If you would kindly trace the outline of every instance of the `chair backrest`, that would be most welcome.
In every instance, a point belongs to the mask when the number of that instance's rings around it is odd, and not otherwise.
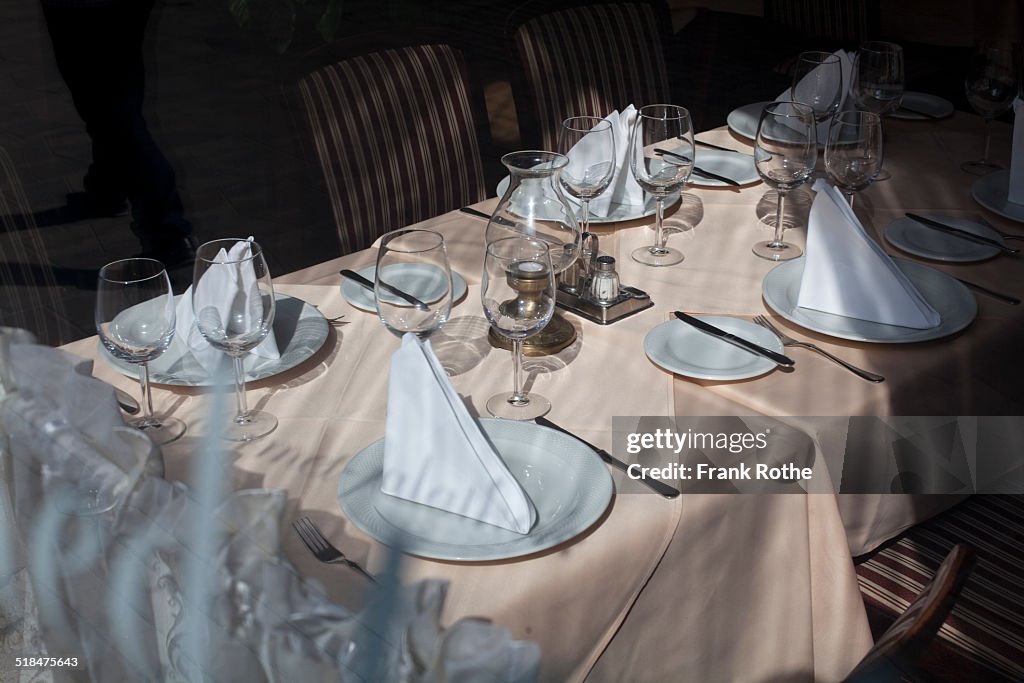
[[[957,544],[940,566],[932,580],[909,606],[882,635],[871,649],[845,680],[846,683],[877,683],[881,681],[899,681],[908,676],[912,677],[915,658],[934,637],[949,613],[975,563],[975,550],[966,544]]]
[[[486,193],[477,125],[482,105],[477,103],[460,51],[448,44],[417,44],[350,57],[321,68],[300,79],[299,90],[325,180],[343,254],[366,248],[380,235],[486,198]]]
[[[516,9],[509,18],[505,33],[513,58],[513,89],[523,146],[555,151],[561,122],[571,116],[603,116],[632,104],[636,106],[671,102],[665,58],[665,50],[670,22],[667,7],[657,2],[559,3],[533,1]]]

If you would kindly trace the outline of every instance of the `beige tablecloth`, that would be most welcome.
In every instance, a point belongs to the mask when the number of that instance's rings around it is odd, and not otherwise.
[[[472,564],[402,557],[403,578],[442,577],[453,581],[443,620],[449,623],[465,615],[484,615],[542,646],[542,680],[651,681],[678,680],[723,681],[839,680],[870,647],[870,635],[855,579],[843,523],[864,537],[849,539],[850,546],[873,541],[863,529],[884,517],[878,499],[852,498],[848,510],[832,491],[828,459],[816,458],[814,482],[821,495],[688,495],[671,502],[651,494],[619,494],[602,520],[581,537],[532,557]],[[607,328],[575,320],[580,339],[559,355],[527,362],[532,388],[552,399],[554,420],[604,448],[612,446],[612,416],[735,415],[815,416],[1020,413],[1020,370],[1000,362],[1019,336],[1020,314],[1003,304],[979,298],[979,317],[967,331],[950,339],[902,347],[842,342],[786,325],[794,335],[809,338],[889,378],[883,385],[872,385],[815,356],[795,350],[798,370],[725,385],[673,377],[649,362],[643,352],[643,336],[674,309],[748,316],[764,312],[759,283],[772,265],[751,255],[750,245],[765,234],[756,217],[767,206],[762,185],[739,190],[692,190],[674,219],[689,218],[691,228],[670,238],[688,257],[680,266],[651,270],[628,261],[629,250],[653,238],[644,221],[602,230],[602,249],[617,256],[623,282],[649,290],[657,306]],[[281,426],[269,438],[237,448],[229,469],[233,487],[277,487],[289,491],[289,519],[309,513],[350,556],[378,572],[390,562],[389,551],[346,520],[336,498],[338,476],[354,454],[383,435],[388,359],[399,343],[373,316],[349,306],[340,295],[338,268],[372,265],[374,249],[275,279],[279,290],[315,303],[327,317],[344,314],[349,324],[335,327],[322,352],[290,372],[249,386],[250,402],[279,416]],[[979,119],[958,116],[944,123],[891,123],[886,166],[894,176],[858,196],[858,215],[876,232],[905,209],[932,209],[967,215],[978,212],[967,195],[970,179],[954,166],[974,154],[982,132]],[[454,211],[423,224],[445,234],[452,265],[471,286],[433,342],[458,391],[481,412],[487,396],[509,387],[511,375],[509,354],[487,346],[478,289],[485,221]],[[157,389],[158,406],[188,421],[189,435],[165,448],[169,477],[187,480],[213,399],[208,389]],[[364,587],[357,575],[316,563],[290,533],[286,550],[304,574],[324,581],[334,599],[358,608]],[[1002,257],[988,264],[941,267],[997,289],[1022,294],[1019,270]],[[132,392],[132,381],[100,362],[96,374]],[[740,148],[745,144],[721,130],[701,137]],[[94,338],[69,347],[84,356],[97,353]],[[819,448],[835,435],[811,434]],[[799,229],[786,237],[802,243]]]

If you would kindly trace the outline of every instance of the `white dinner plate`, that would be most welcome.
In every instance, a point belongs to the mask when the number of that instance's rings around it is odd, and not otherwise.
[[[891,114],[892,118],[911,120],[932,120],[927,116],[907,111],[904,107],[928,114],[933,117],[944,118],[953,114],[955,108],[951,102],[943,98],[925,93],[912,91],[905,91],[901,101],[901,107]]]
[[[761,115],[765,107],[772,103],[769,101],[763,101],[750,104],[739,107],[730,112],[727,117],[727,125],[730,130],[740,136],[755,141]]]
[[[646,201],[643,206],[610,202],[608,215],[602,216],[597,216],[591,213],[590,218],[591,223],[599,224],[612,223],[633,220],[654,215],[656,208],[656,201],[653,196],[645,193]],[[498,197],[502,197],[509,186],[510,179],[507,175],[498,184],[496,190]],[[665,198],[665,210],[679,202],[679,193],[675,193]],[[569,195],[565,195],[570,205],[577,210],[576,217],[581,218],[579,201]]]
[[[374,442],[356,454],[341,473],[338,489],[339,503],[346,516],[362,530],[379,541],[409,554],[445,560],[480,561],[510,558],[535,553],[568,540],[585,531],[601,517],[613,495],[613,484],[605,465],[595,452],[573,437],[533,423],[494,419],[480,419],[481,426],[536,509],[537,521],[528,534],[521,534],[442,510],[384,494],[381,490],[384,444],[383,439]]]
[[[904,251],[917,256],[945,262],[973,262],[988,259],[999,254],[1000,250],[996,247],[976,242],[931,228],[908,217],[904,217],[891,222],[885,229],[885,237],[893,245]],[[952,217],[935,215],[924,216],[974,234],[1003,243],[1002,237],[989,227],[975,221]]]
[[[709,172],[733,179],[741,185],[746,185],[759,182],[761,179],[756,169],[753,156],[736,152],[729,152],[699,149],[696,156],[696,165]],[[693,171],[687,184],[699,187],[733,187],[717,179],[703,178]]]
[[[998,214],[1015,221],[1024,222],[1024,205],[1009,202],[1008,198],[1010,170],[1000,170],[988,174],[975,181],[971,188],[971,193],[974,199],[984,207]]]
[[[267,378],[291,369],[312,356],[321,348],[328,336],[329,325],[323,315],[316,307],[297,298],[275,292],[276,307],[273,330],[280,355],[277,359],[264,358],[251,353],[243,359],[246,381],[250,382]],[[206,368],[197,361],[188,347],[186,340],[176,335],[168,349],[160,356],[149,363],[151,383],[182,386],[214,386],[218,383]],[[138,377],[138,366],[115,358],[98,342],[102,357],[120,372],[133,377]]]
[[[437,280],[435,287],[438,293],[432,297],[428,294],[418,296],[421,300],[428,302],[440,297],[443,290],[441,271],[427,264],[394,264],[388,269],[395,269],[394,274],[388,278],[387,282],[404,291],[413,291],[407,283],[414,277],[418,279],[425,275]],[[369,312],[377,312],[374,292],[347,278],[341,283],[341,292],[344,299],[354,307]],[[452,299],[453,305],[466,294],[467,284],[463,277],[452,270]],[[371,282],[375,280],[376,266],[372,266],[356,271]]]
[[[872,343],[909,343],[936,339],[951,335],[963,329],[973,321],[977,311],[977,305],[973,296],[965,286],[954,278],[927,266],[899,258],[893,258],[894,262],[909,279],[928,303],[939,313],[941,321],[938,326],[928,329],[917,329],[862,320],[796,306],[806,256],[778,265],[764,277],[762,290],[763,298],[769,307],[784,318],[803,327],[832,337]]]
[[[645,352],[652,362],[666,370],[681,375],[698,379],[726,381],[747,379],[764,374],[775,368],[776,363],[695,328],[679,320],[673,319],[655,327],[645,336],[644,343]],[[779,339],[767,329],[746,320],[720,316],[694,316],[721,329],[773,351],[783,353],[783,347]]]

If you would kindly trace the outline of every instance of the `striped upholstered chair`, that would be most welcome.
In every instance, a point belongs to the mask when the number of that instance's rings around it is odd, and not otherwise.
[[[299,91],[324,176],[343,255],[368,247],[384,233],[484,199],[486,193],[477,128],[483,107],[471,87],[460,51],[446,44],[415,44],[349,57],[314,71],[300,80]]]
[[[522,140],[525,147],[554,150],[560,125],[567,117],[580,115],[603,116],[632,104],[638,107],[648,104],[671,102],[665,58],[665,48],[671,23],[666,5],[653,1],[623,1],[606,3],[535,0],[516,9],[507,21],[505,34],[516,63],[513,67],[513,89]]]

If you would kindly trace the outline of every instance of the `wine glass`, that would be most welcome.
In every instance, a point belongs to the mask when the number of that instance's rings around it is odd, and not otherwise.
[[[862,44],[859,48],[854,61],[854,75],[851,87],[851,92],[860,109],[872,112],[884,117],[899,108],[903,96],[905,85],[903,52],[900,46],[891,42],[877,41],[869,41]]]
[[[185,424],[177,418],[155,416],[153,412],[148,363],[163,354],[169,346],[174,336],[176,319],[174,297],[168,275],[162,262],[146,258],[130,258],[109,263],[99,270],[95,314],[95,325],[103,346],[116,358],[138,366],[142,395],[143,416],[130,422],[132,426],[144,431],[157,443],[168,443],[180,437],[186,430]]]
[[[387,233],[381,239],[376,265],[374,293],[379,317],[387,329],[399,336],[410,331],[424,340],[447,321],[452,307],[452,277],[444,239],[438,232],[420,229],[403,229]]]
[[[250,239],[227,238],[207,242],[197,249],[194,270],[192,297],[196,323],[201,334],[211,346],[225,353],[233,360],[237,405],[236,416],[224,429],[223,438],[234,441],[250,441],[269,434],[277,427],[277,418],[264,411],[251,410],[247,407],[245,391],[244,356],[259,345],[270,333],[276,307],[271,277],[260,245]]]
[[[628,146],[631,170],[638,184],[656,198],[655,244],[634,250],[631,255],[636,262],[651,266],[667,266],[676,264],[685,259],[681,251],[665,246],[663,233],[664,199],[682,188],[690,176],[694,164],[695,154],[693,124],[689,113],[685,108],[675,105],[657,104],[642,107],[637,114]]]
[[[816,123],[821,123],[831,118],[839,109],[844,91],[842,61],[838,55],[822,51],[807,51],[799,54],[794,71],[791,87],[791,99],[811,107]]]
[[[522,354],[523,340],[541,331],[550,321],[554,312],[556,292],[554,274],[549,247],[544,241],[525,237],[507,237],[488,243],[481,281],[481,296],[484,312],[492,326],[502,335],[512,340],[513,368],[513,392],[492,396],[486,403],[487,410],[495,417],[518,420],[530,420],[545,414],[552,408],[549,400],[536,394],[528,395],[523,387]]]
[[[965,81],[966,96],[971,107],[985,119],[985,143],[982,158],[976,161],[965,162],[960,166],[963,171],[976,175],[984,175],[1002,167],[989,160],[992,123],[995,118],[1009,110],[1017,91],[1013,54],[1012,50],[988,45],[978,46],[972,56]]]
[[[755,244],[752,252],[762,258],[774,261],[790,260],[801,255],[801,249],[783,241],[784,219],[784,200],[786,193],[807,181],[813,173],[817,157],[815,125],[813,112],[809,106],[798,103],[782,101],[767,105],[760,118],[754,146],[755,165],[760,176],[765,183],[775,189],[777,194],[777,206],[773,239]]]
[[[568,163],[559,176],[562,187],[571,195],[580,200],[582,211],[582,232],[589,232],[590,201],[605,191],[611,183],[616,165],[613,127],[609,121],[596,117],[581,116],[567,118],[563,123],[558,138],[558,151],[568,158]]]
[[[880,171],[883,158],[883,143],[880,117],[876,113],[861,111],[847,111],[838,115],[831,124],[824,152],[825,165],[829,177],[847,197],[852,208],[855,193],[868,187],[874,180]]]

